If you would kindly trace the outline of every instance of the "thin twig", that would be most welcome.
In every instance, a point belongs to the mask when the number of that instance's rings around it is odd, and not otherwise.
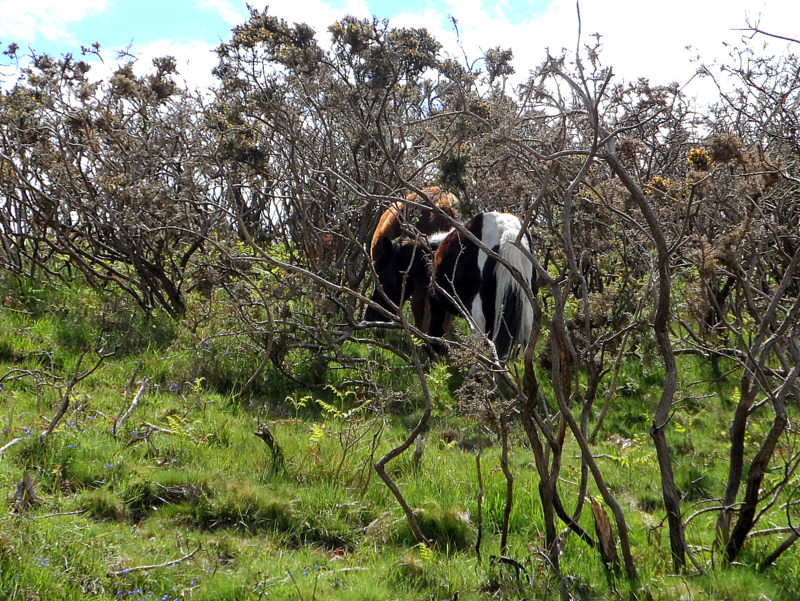
[[[0,456],[4,456],[6,450],[12,446],[24,439],[21,437],[19,437],[12,440],[2,447],[0,449]]]
[[[297,591],[298,597],[301,601],[305,601],[305,598],[301,591],[297,582],[292,572],[287,570],[287,572],[291,581],[295,587],[296,591]]]
[[[180,558],[159,564],[152,565],[138,566],[117,571],[109,571],[108,574],[109,577],[125,575],[134,572],[151,570],[156,568],[172,566],[181,563],[190,559],[202,548],[202,544],[198,544],[198,546],[195,550]]]
[[[154,432],[170,435],[174,435],[175,433],[174,431],[157,426],[148,422],[142,422],[142,425],[148,427]]]
[[[793,38],[771,33],[762,30],[755,26],[756,27],[751,27],[736,29],[738,31],[747,31],[752,32],[753,35],[749,37],[755,37],[756,34],[760,34],[769,37],[786,41],[793,43],[800,43],[800,40]]]
[[[35,520],[54,517],[73,515],[79,515],[84,513],[88,510],[83,509],[81,510],[66,512],[53,513],[45,515],[37,516],[33,516]]]
[[[284,464],[284,457],[282,449],[280,445],[265,422],[258,425],[258,430],[253,434],[257,437],[263,440],[267,445],[272,455],[273,461],[273,468],[276,470],[280,470]]]
[[[125,410],[125,406],[130,398],[135,381],[142,364],[142,360],[140,359],[133,371],[124,391],[124,402],[120,409],[118,414],[113,423],[114,423],[112,434],[116,434],[116,424],[121,418]]]
[[[126,421],[137,407],[151,379],[149,377],[142,380],[140,387],[131,404],[128,410],[115,423],[113,427],[113,435],[116,436],[117,430],[123,428]]]

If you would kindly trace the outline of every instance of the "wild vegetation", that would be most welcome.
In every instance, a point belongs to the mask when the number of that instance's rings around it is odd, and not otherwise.
[[[323,33],[255,10],[218,49],[217,87],[192,93],[177,83],[175,59],[163,57],[142,77],[125,56],[110,79],[96,82],[84,60],[33,54],[19,81],[0,92],[0,396],[4,405],[0,438],[0,471],[8,509],[0,520],[0,593],[10,599],[134,598],[138,599],[793,599],[798,575],[798,375],[800,371],[800,63],[795,55],[763,56],[745,42],[727,64],[699,67],[719,89],[718,99],[700,112],[676,85],[615,81],[596,39],[577,53],[548,56],[515,86],[512,50],[494,48],[475,64],[453,60],[427,31],[344,17]],[[531,235],[540,290],[532,291],[539,323],[525,352],[501,364],[483,337],[460,322],[447,341],[430,338],[399,307],[387,327],[377,330],[362,319],[375,278],[367,247],[382,210],[411,192],[435,212],[422,190],[433,183],[459,196],[463,216],[491,209],[517,214]],[[5,66],[22,59],[13,43],[4,54]],[[446,358],[429,350],[444,343]]]

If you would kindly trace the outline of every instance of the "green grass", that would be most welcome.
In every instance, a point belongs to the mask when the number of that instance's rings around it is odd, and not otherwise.
[[[657,464],[648,431],[662,376],[636,362],[627,367],[593,452],[629,523],[640,582],[632,584],[607,574],[596,552],[572,535],[565,539],[561,560],[562,580],[550,578],[544,551],[544,523],[533,456],[519,424],[512,420],[510,465],[515,481],[506,561],[498,559],[507,484],[499,468],[500,446],[494,433],[482,432],[483,537],[480,562],[474,550],[478,532],[477,438],[475,421],[463,416],[455,393],[464,377],[444,363],[428,367],[435,410],[419,461],[409,452],[390,463],[388,468],[433,544],[418,546],[398,504],[371,468],[375,461],[405,437],[421,412],[421,393],[412,373],[383,351],[351,344],[347,350],[365,369],[355,371],[353,364],[328,366],[328,388],[306,389],[269,370],[250,397],[236,400],[230,395],[257,364],[256,348],[239,340],[211,373],[201,342],[223,325],[211,322],[185,332],[153,315],[149,321],[132,314],[126,320],[151,326],[136,334],[143,345],[110,358],[74,388],[69,410],[46,444],[40,440],[81,352],[105,330],[91,312],[112,302],[87,291],[32,289],[16,306],[3,309],[0,349],[0,447],[20,438],[0,457],[0,483],[7,493],[7,510],[0,515],[0,598],[19,599],[323,599],[448,599],[458,592],[461,601],[497,598],[560,599],[562,590],[584,599],[790,599],[800,565],[795,549],[762,575],[756,564],[779,543],[775,536],[749,542],[739,566],[723,568],[712,553],[715,512],[701,513],[721,495],[727,473],[727,426],[737,383],[688,358],[681,360],[681,381],[707,383],[682,389],[687,398],[676,406],[668,433],[685,516],[698,512],[686,532],[699,562],[708,568],[706,575],[673,576]],[[579,452],[572,437],[567,436],[559,489],[568,513],[574,509],[580,476]],[[137,368],[137,379],[152,377],[151,386],[123,428],[112,434],[113,421],[132,401],[125,389]],[[34,483],[37,502],[15,511],[12,493],[26,472]],[[268,423],[285,459],[279,465],[265,443],[253,434],[259,423]],[[591,534],[595,529],[587,504],[579,522]],[[366,375],[375,379],[372,390],[347,384]],[[60,308],[52,314],[40,308],[43,302]]]

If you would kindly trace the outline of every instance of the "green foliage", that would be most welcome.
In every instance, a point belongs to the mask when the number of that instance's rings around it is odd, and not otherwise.
[[[467,184],[465,180],[468,176],[469,168],[472,161],[471,150],[467,145],[450,152],[442,157],[439,162],[439,181],[443,188],[462,192],[467,189]],[[469,207],[464,207],[465,212],[468,212]]]
[[[660,579],[653,583],[653,595],[658,595],[658,598],[673,601],[685,599],[687,594],[700,601],[712,601],[720,599],[728,599],[740,601],[757,601],[765,599],[791,599],[792,592],[783,590],[766,575],[737,568],[729,570],[712,570],[706,575],[690,578],[679,584],[666,579]]]
[[[248,485],[230,485],[212,495],[202,495],[197,504],[191,508],[190,518],[192,524],[205,529],[213,530],[224,528],[243,529],[250,533],[265,531],[273,531],[285,534],[297,533],[301,525],[289,501],[277,497],[267,491]]]
[[[192,588],[197,598],[251,598],[242,586],[253,570],[272,574],[266,589],[292,599],[298,590],[286,575],[291,570],[302,593],[311,595],[317,578],[318,597],[350,599],[357,589],[365,598],[450,596],[458,589],[467,600],[485,590],[545,599],[558,597],[534,551],[542,535],[542,513],[537,491],[538,479],[518,426],[512,423],[511,468],[515,476],[515,498],[510,517],[510,550],[525,569],[520,573],[509,564],[476,565],[472,549],[477,536],[474,453],[477,448],[471,426],[456,411],[460,401],[452,396],[462,377],[444,362],[430,365],[427,376],[435,411],[420,460],[401,455],[391,466],[433,547],[416,546],[406,520],[370,469],[375,460],[406,435],[400,424],[417,419],[419,392],[412,386],[403,391],[400,419],[388,418],[378,396],[345,385],[357,372],[336,368],[334,384],[313,392],[296,388],[273,405],[233,403],[221,396],[195,358],[194,334],[218,344],[210,332],[223,327],[224,311],[189,334],[185,330],[164,348],[152,342],[142,354],[113,358],[73,392],[73,404],[46,445],[38,438],[59,398],[48,383],[29,376],[7,381],[0,397],[5,399],[5,436],[24,439],[7,450],[0,475],[11,490],[24,470],[31,474],[40,503],[25,510],[34,516],[61,511],[75,514],[27,522],[34,535],[11,554],[31,558],[16,580],[2,580],[3,593],[17,594],[42,588],[44,597],[79,599],[97,585],[112,591],[170,594],[182,587]],[[602,470],[615,491],[629,498],[634,548],[647,548],[658,536],[663,507],[655,457],[647,431],[659,389],[661,372],[632,361],[622,369],[620,392],[599,436]],[[710,397],[697,387],[673,412],[670,435],[678,487],[689,504],[718,498],[726,473],[718,446],[727,442],[725,414],[715,410],[739,398],[737,383],[723,380],[700,361],[682,360],[684,379],[709,381]],[[4,328],[5,361],[69,375],[76,351],[52,324],[60,320],[75,324],[87,304],[86,290],[59,297],[62,310],[54,316],[11,312]],[[505,513],[505,480],[497,468],[500,449],[490,433],[483,433],[484,495],[482,513],[485,556],[495,553]],[[155,562],[146,541],[165,540],[154,553],[165,562],[184,553],[165,542],[187,534],[211,550],[205,559],[103,585],[110,568]],[[606,577],[597,555],[573,537],[567,539],[562,569],[582,576],[570,582],[571,591],[603,598]],[[70,567],[54,560],[52,524],[68,530],[78,525],[109,544],[110,554],[87,552],[63,542]],[[739,585],[724,582],[724,573],[690,581],[697,599],[721,594],[746,599],[750,589],[773,595],[771,585],[750,576]],[[113,419],[132,399],[121,392],[140,360],[139,377],[152,377],[154,383],[117,439],[109,435]],[[271,453],[252,435],[254,418],[263,419],[273,410],[294,419],[269,424],[286,460],[282,471],[271,470]],[[569,446],[561,490],[566,501],[579,477],[578,451]],[[642,568],[658,575],[670,556],[663,544],[654,545]],[[351,345],[346,350],[375,364],[394,361],[382,351]],[[50,341],[61,362],[31,361],[42,341]],[[699,539],[714,528],[710,514],[694,519],[689,534]],[[778,580],[790,578],[797,563],[788,557],[772,570]],[[665,598],[679,598],[678,592],[656,577],[651,587]],[[66,569],[83,571],[79,584],[55,584]],[[388,391],[405,381],[402,369],[389,378],[377,371]],[[339,565],[368,568],[382,578],[346,572],[337,575]],[[13,519],[0,523],[5,540],[15,540]],[[766,423],[757,422],[751,432],[755,444],[766,430]],[[284,381],[266,371],[264,381],[280,390]],[[262,557],[250,551],[254,539],[265,551]],[[366,552],[371,547],[387,550],[379,557]],[[581,524],[591,532],[593,527],[585,512]],[[763,558],[766,549],[743,557]],[[236,363],[224,368],[233,378]],[[258,347],[242,345],[243,355]],[[189,305],[190,313],[206,304]]]
[[[100,520],[105,520],[124,521],[127,517],[124,504],[120,498],[109,490],[95,490],[84,493],[77,499],[78,506],[90,516],[95,519]]]
[[[454,507],[444,508],[431,501],[428,505],[415,511],[415,515],[422,530],[426,537],[434,543],[439,550],[453,552],[464,551],[474,544],[475,534],[474,528],[465,512]],[[404,543],[413,545],[414,539],[407,523],[404,521],[397,534]],[[430,561],[433,552],[424,547],[421,552],[423,560],[427,557]]]
[[[96,349],[122,357],[140,353],[146,349],[162,349],[169,345],[175,337],[179,325],[163,312],[142,313],[127,297],[101,290],[89,288],[78,277],[70,283],[37,282],[28,278],[5,278],[0,281],[0,300],[6,309],[6,319],[0,329],[0,357],[6,357],[9,362],[23,364],[26,359],[46,363],[41,356],[41,348],[53,349],[53,359],[59,363],[70,362],[70,357],[83,351]],[[19,336],[21,328],[31,331],[27,336]]]

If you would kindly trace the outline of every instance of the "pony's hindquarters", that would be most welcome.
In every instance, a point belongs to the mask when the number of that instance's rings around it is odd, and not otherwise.
[[[532,262],[529,257],[530,249],[529,237],[526,233],[521,236],[522,222],[516,217],[510,214],[493,212],[485,214],[483,230],[484,244],[500,256],[501,260],[494,260],[494,273],[484,277],[484,281],[494,280],[492,287],[494,291],[493,306],[492,312],[494,317],[491,330],[497,353],[501,359],[505,359],[514,347],[525,347],[530,339],[534,321],[534,310],[528,294],[535,294],[535,273]],[[489,259],[485,252],[481,251],[481,255]]]
[[[531,335],[534,319],[534,310],[527,292],[535,293],[535,276],[532,262],[529,257],[530,243],[527,234],[520,235],[522,224],[514,215],[495,212],[477,214],[463,227],[481,242],[477,245],[471,238],[456,230],[450,234],[441,242],[434,259],[435,300],[443,308],[438,313],[439,317],[445,312],[462,315],[471,321],[471,326],[483,332],[494,344],[499,358],[504,361],[515,346],[526,346]],[[438,317],[431,322],[431,333],[435,335],[440,329],[435,322]]]

